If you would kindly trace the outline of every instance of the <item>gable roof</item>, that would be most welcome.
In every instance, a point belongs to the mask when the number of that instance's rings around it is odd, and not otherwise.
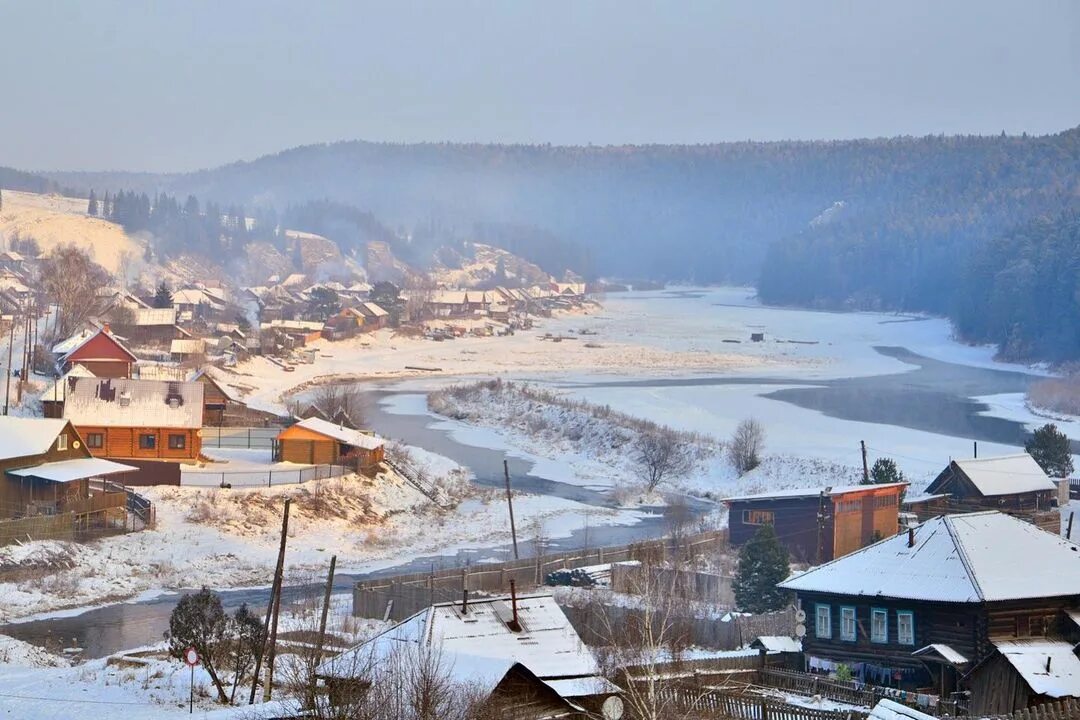
[[[202,424],[204,387],[202,383],[157,380],[97,378],[69,378],[63,415],[76,426],[109,427],[201,428]]]
[[[1055,490],[1056,486],[1032,457],[1027,452],[1010,455],[988,458],[953,460],[949,467],[958,468],[983,496],[995,496],[1038,491]],[[927,492],[936,492],[939,482],[948,471],[948,468],[927,488]]]
[[[84,330],[54,345],[52,349],[54,354],[65,360],[71,357],[95,338],[102,336],[130,357],[133,362],[139,360],[117,337],[103,327]],[[85,359],[98,359],[96,358],[81,358]]]
[[[1062,596],[1080,594],[1080,547],[1056,535],[1044,531],[1029,523],[995,511],[932,518],[912,530],[914,545],[910,548],[908,532],[899,534],[785,580],[779,586],[789,590],[847,595],[964,603]]]
[[[75,362],[70,369],[53,383],[46,387],[40,396],[41,401],[46,402],[56,401],[61,402],[65,399],[66,388],[65,386],[67,378],[72,377],[95,377],[95,375],[83,365]]]
[[[167,308],[143,308],[134,311],[133,324],[136,326],[166,326],[175,324],[177,312],[174,306]]]
[[[336,677],[347,676],[351,669],[362,665],[357,659],[369,652],[376,658],[391,654],[395,649],[409,646],[438,648],[451,664],[468,668],[490,667],[493,675],[503,676],[512,665],[519,662],[540,678],[594,677],[598,671],[597,662],[551,595],[518,597],[518,618],[523,630],[519,632],[510,631],[505,619],[512,615],[510,598],[499,598],[469,601],[467,614],[461,613],[461,603],[444,603],[431,606],[372,639],[325,662],[319,668],[318,675]]]
[[[68,424],[68,420],[62,419],[31,418],[8,416],[0,416],[0,459],[5,460],[42,454],[49,450],[56,438]]]
[[[309,417],[295,424],[296,427],[300,427],[331,438],[348,445],[369,450],[373,450],[383,446],[384,442],[375,436],[335,424],[319,417]]]

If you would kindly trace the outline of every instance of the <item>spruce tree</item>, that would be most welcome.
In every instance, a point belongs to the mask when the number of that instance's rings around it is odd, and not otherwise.
[[[88,214],[95,217],[98,213],[98,202],[94,191],[92,189],[89,194],[88,207]]]
[[[740,550],[738,566],[733,584],[736,603],[738,609],[754,613],[762,613],[781,609],[790,601],[789,593],[776,586],[789,576],[789,557],[787,549],[781,544],[771,523],[760,527],[751,539]]]
[[[890,458],[884,457],[876,459],[869,473],[869,481],[862,484],[886,484],[904,482],[906,481],[904,474],[899,469],[895,461]]]
[[[1071,450],[1071,445],[1067,436],[1056,428],[1056,424],[1049,423],[1034,431],[1033,435],[1025,444],[1025,449],[1048,475],[1055,478],[1066,478],[1074,471]]]
[[[158,286],[153,301],[154,308],[168,308],[173,306],[173,300],[171,292],[168,286],[163,279]]]

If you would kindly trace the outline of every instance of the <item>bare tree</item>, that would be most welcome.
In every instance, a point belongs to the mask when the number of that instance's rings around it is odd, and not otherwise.
[[[407,296],[405,304],[405,311],[406,319],[410,322],[417,322],[423,318],[425,308],[433,298],[436,286],[433,280],[427,274],[411,274],[406,278],[405,285]]]
[[[56,246],[40,264],[41,285],[50,303],[55,304],[59,310],[56,325],[58,337],[66,337],[71,334],[86,320],[94,310],[97,290],[110,282],[110,276],[102,267],[93,262],[87,253],[72,244]]]
[[[764,448],[765,432],[763,427],[754,418],[749,418],[740,422],[732,436],[728,448],[728,456],[730,461],[740,475],[744,474],[757,467],[761,461],[761,454]]]
[[[354,384],[331,384],[320,386],[315,392],[312,402],[328,419],[335,420],[342,412],[357,429],[365,426],[365,420],[361,392],[358,386]]]
[[[693,455],[690,449],[685,443],[681,442],[677,433],[669,428],[657,428],[642,433],[635,454],[641,476],[650,492],[656,489],[663,481],[687,475],[694,467]]]

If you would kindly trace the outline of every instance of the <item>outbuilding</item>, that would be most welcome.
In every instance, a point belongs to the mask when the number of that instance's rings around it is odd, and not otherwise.
[[[335,424],[319,417],[309,417],[281,431],[277,437],[277,460],[305,464],[337,464],[354,466],[359,471],[371,474],[384,459],[384,442],[372,434]]]

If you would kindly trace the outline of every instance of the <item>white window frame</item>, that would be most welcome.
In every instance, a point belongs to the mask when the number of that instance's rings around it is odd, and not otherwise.
[[[815,637],[823,639],[831,639],[832,635],[831,616],[831,605],[819,603],[815,605]]]
[[[66,451],[68,448],[68,439],[66,433],[62,433],[57,436],[56,447],[57,451]]]
[[[841,606],[840,638],[842,641],[853,642],[857,640],[857,612],[855,606]],[[847,631],[850,623],[850,632]]]
[[[871,642],[875,643],[884,644],[888,643],[888,610],[880,608],[871,608]],[[882,625],[880,634],[878,631],[878,625],[876,621],[880,617]]]
[[[898,643],[906,645],[915,645],[915,632],[914,613],[911,611],[897,611],[897,629]],[[905,618],[908,622],[907,635],[905,635],[905,630],[903,621]]]

